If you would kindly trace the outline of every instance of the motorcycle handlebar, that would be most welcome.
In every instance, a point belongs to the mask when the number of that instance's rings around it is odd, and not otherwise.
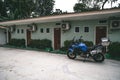
[[[83,36],[80,36],[80,38],[81,40]]]
[[[81,42],[83,36],[79,36],[81,37],[77,40],[75,41]],[[72,40],[73,43],[75,40],[75,35]]]
[[[79,41],[81,42],[83,36],[80,36]]]

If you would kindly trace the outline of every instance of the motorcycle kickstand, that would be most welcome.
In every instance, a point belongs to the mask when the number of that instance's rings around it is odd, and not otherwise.
[[[87,54],[83,61],[84,63],[86,61],[89,56],[89,54]]]
[[[85,62],[87,59],[88,58],[84,58],[83,62]]]

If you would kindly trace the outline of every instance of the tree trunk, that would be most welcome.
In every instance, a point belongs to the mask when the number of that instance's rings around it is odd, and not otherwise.
[[[105,0],[102,5],[102,11],[104,8],[104,6],[108,0]]]

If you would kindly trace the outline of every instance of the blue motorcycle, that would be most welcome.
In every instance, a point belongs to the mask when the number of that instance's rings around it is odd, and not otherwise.
[[[103,49],[105,48],[104,45],[100,44],[101,45],[96,45],[90,48],[87,47],[85,43],[82,42],[82,35],[78,41],[73,40],[75,39],[75,37],[73,38],[72,43],[69,48],[67,52],[67,54],[68,58],[73,59],[75,59],[77,55],[81,55],[79,56],[84,57],[84,61],[88,58],[90,58],[91,57],[94,61],[99,62],[103,62],[105,58],[104,55],[104,50]],[[107,41],[108,43],[108,40]]]

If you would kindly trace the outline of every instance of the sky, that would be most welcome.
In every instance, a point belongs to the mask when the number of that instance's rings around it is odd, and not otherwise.
[[[73,6],[76,5],[74,4],[78,2],[78,0],[55,0],[54,11],[56,9],[60,9],[64,12],[67,12],[65,11],[69,12],[73,12]],[[110,4],[105,5],[106,8],[109,8],[110,6]],[[119,2],[120,4],[120,0],[117,0],[119,1],[115,4],[112,5],[116,6]]]
[[[61,9],[63,11],[73,12],[73,6],[76,5],[74,4],[78,2],[78,0],[55,0],[54,10],[55,9]]]

